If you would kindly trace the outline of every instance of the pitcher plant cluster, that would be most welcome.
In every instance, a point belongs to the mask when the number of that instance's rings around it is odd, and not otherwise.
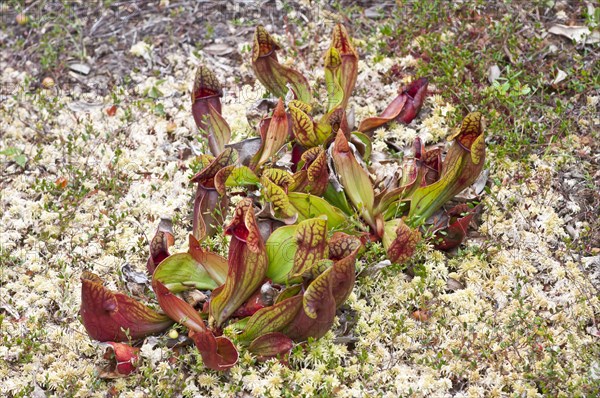
[[[471,112],[451,139],[443,161],[441,148],[426,149],[418,137],[414,144],[414,154],[398,165],[402,177],[377,180],[369,170],[372,132],[392,122],[409,124],[419,113],[427,92],[428,81],[423,77],[404,87],[379,116],[367,118],[355,129],[349,122],[346,109],[357,80],[358,55],[343,24],[333,28],[331,45],[323,57],[327,98],[316,98],[308,81],[299,71],[278,63],[279,46],[261,25],[255,30],[251,64],[257,78],[277,100],[273,108],[256,126],[258,137],[230,144],[231,130],[222,113],[222,88],[215,75],[205,66],[199,66],[192,91],[192,115],[211,153],[198,156],[201,169],[190,181],[197,184],[188,252],[170,254],[174,237],[168,223],[161,223],[151,243],[147,269],[152,276],[152,285],[161,313],[126,295],[106,289],[98,276],[85,271],[82,276],[81,319],[91,339],[110,344],[118,375],[133,372],[139,350],[134,343],[150,335],[162,333],[176,323],[185,326],[206,367],[223,371],[237,364],[240,345],[260,359],[285,356],[296,343],[323,336],[333,325],[336,312],[349,296],[355,283],[355,264],[367,243],[381,240],[390,261],[404,264],[413,254],[425,231],[436,247],[447,250],[461,243],[475,210],[464,203],[446,211],[442,206],[477,179],[484,165],[485,148],[481,114]],[[206,240],[220,230],[230,237],[227,259],[207,249]],[[193,302],[182,299],[182,292],[201,291],[204,298]],[[230,326],[234,332],[224,336],[223,329]]]

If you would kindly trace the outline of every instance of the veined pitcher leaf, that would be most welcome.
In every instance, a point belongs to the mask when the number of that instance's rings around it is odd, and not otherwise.
[[[345,110],[349,99],[355,86],[358,72],[358,55],[351,42],[351,40],[345,28],[342,24],[338,24],[334,27],[331,47],[336,49],[339,54],[341,59],[340,76],[340,82],[343,93],[343,98],[340,107]]]
[[[303,192],[319,196],[323,195],[327,188],[329,181],[329,172],[326,154],[323,148],[319,146],[309,149],[302,154],[298,167],[302,168],[293,175],[293,182],[289,187],[289,191]]]
[[[453,142],[443,162],[441,175],[439,180],[433,184],[416,189],[412,195],[409,219],[413,226],[417,226],[423,223],[449,200],[466,188],[473,184],[483,169],[485,158],[485,149],[482,116],[478,111],[467,115],[462,124],[460,131],[452,137]]]
[[[323,259],[328,257],[327,232],[327,220],[320,218],[312,218],[300,222],[297,226],[295,235],[297,246],[292,269],[288,275],[288,281],[301,281],[304,276],[310,276],[314,264]]]
[[[204,65],[200,65],[197,69],[192,90],[191,101],[194,104],[199,101],[211,98],[218,97],[218,98],[222,97],[223,92],[220,84],[215,74]],[[220,100],[217,110],[217,111],[221,112],[220,105]]]
[[[104,287],[101,279],[96,275],[90,272],[84,271],[81,277],[82,286],[81,293],[81,304],[80,313],[83,325],[91,338],[103,342],[109,341],[120,342],[142,338],[162,331],[169,327],[173,322],[167,317],[158,313],[127,295],[111,291]]]
[[[237,350],[231,341],[227,338],[222,336],[215,337],[211,331],[201,332],[197,332],[192,330],[189,335],[191,337],[202,357],[204,365],[209,368],[218,371],[223,371],[232,367],[237,363],[239,356]]]
[[[214,184],[213,179],[219,170],[227,166],[234,164],[238,158],[237,153],[233,148],[227,148],[213,159],[197,173],[192,177],[190,181],[204,185],[208,188],[213,188]]]
[[[299,109],[303,112],[307,114],[309,114],[312,110],[312,109],[311,105],[302,101],[298,100],[293,100],[288,103],[289,108],[290,107],[294,107]]]
[[[150,243],[150,255],[147,261],[147,270],[150,275],[154,272],[155,268],[166,258],[170,255],[168,248],[174,244],[174,239],[172,227],[172,221],[169,219],[161,219],[154,237],[153,238]]]
[[[266,276],[275,283],[280,284],[285,284],[287,280],[287,276],[293,266],[295,253],[297,249],[296,234],[297,225],[287,225],[276,229],[269,237],[266,243],[266,249],[269,261],[269,264]]]
[[[168,289],[172,292],[176,293],[194,288],[201,290],[212,290],[219,286],[210,276],[204,267],[198,262],[188,253],[178,253],[170,256],[162,262],[156,269],[152,278],[159,280]]]
[[[332,286],[332,293],[337,307],[344,303],[352,291],[355,281],[355,265],[357,256],[362,244],[359,238],[340,232],[335,232],[328,244],[329,252],[329,256],[334,262],[330,269],[330,283]]]
[[[396,118],[404,107],[408,98],[405,95],[401,94],[392,100],[392,101],[379,117],[370,117],[362,121],[357,129],[361,132],[368,132],[380,127]]]
[[[327,259],[324,259],[320,260],[311,267],[311,274],[312,280],[316,278],[328,269],[333,265],[333,260]]]
[[[207,332],[208,330],[200,314],[189,304],[174,294],[161,282],[157,279],[153,277],[152,286],[160,306],[165,313],[172,319],[179,323],[184,325],[190,329],[199,332]]]
[[[106,344],[107,350],[104,355],[104,359],[108,359],[111,363],[108,372],[104,369],[99,376],[101,378],[113,378],[122,377],[130,374],[135,370],[139,355],[140,348],[134,347],[124,343],[108,342]]]
[[[328,136],[330,132],[324,132],[316,128],[316,126],[313,120],[305,111],[307,108],[297,101],[289,104],[290,113],[292,124],[292,131],[297,142],[307,148],[315,147],[321,145]]]
[[[289,337],[282,333],[276,332],[266,334],[262,335],[253,340],[247,349],[253,354],[257,356],[259,360],[264,360],[288,353],[293,347],[293,342]]]
[[[209,145],[211,145],[211,140],[208,136],[211,130],[211,124],[216,115],[221,115],[221,98],[223,94],[221,86],[213,72],[209,70],[206,66],[202,65],[198,67],[191,96],[192,108],[192,113],[196,124],[199,130],[204,133],[209,140]],[[213,135],[211,150],[213,154],[217,155],[213,149],[217,149],[215,138],[217,134]],[[217,126],[217,130],[223,128],[222,124],[221,126]],[[219,120],[219,123],[226,122]],[[224,136],[220,138],[227,138]],[[213,114],[211,117],[211,111]]]
[[[281,48],[268,33],[262,25],[256,27],[254,38],[254,42],[252,50],[252,67],[258,80],[265,86],[269,92],[273,93],[276,97],[285,98],[288,91],[288,84],[297,99],[306,103],[310,102],[312,98],[309,84],[307,80],[301,73],[294,69],[283,66],[278,62],[276,51]]]
[[[291,182],[292,183],[293,179],[292,175],[286,170],[273,168],[269,168],[264,170],[263,171],[262,176],[268,179],[275,184],[284,189],[288,189],[287,188]]]
[[[396,121],[408,124],[417,116],[423,104],[427,94],[428,80],[427,78],[420,78],[411,83],[401,92],[407,96],[407,102],[396,119]]]
[[[325,150],[320,147],[318,147],[306,151],[301,157],[305,164],[306,174],[306,181],[305,192],[318,196],[323,195],[327,188],[329,181],[329,169],[327,163],[327,158]]]
[[[324,58],[325,70],[325,82],[328,95],[327,112],[341,105],[344,99],[344,92],[341,83],[341,70],[342,60],[339,52],[335,47],[331,47],[325,54]]]
[[[218,194],[222,196],[226,195],[226,182],[229,177],[233,171],[237,167],[234,165],[229,165],[220,169],[215,175],[213,179],[214,187]]]
[[[367,223],[372,227],[374,231],[378,230],[373,212],[374,198],[374,192],[371,182],[367,173],[356,160],[347,140],[343,132],[339,130],[336,137],[332,154],[334,164],[337,173],[344,188],[345,193]]]
[[[198,241],[191,233],[189,236],[189,254],[193,257],[195,261],[202,265],[210,276],[212,280],[216,282],[217,286],[220,286],[225,283],[226,278],[228,271],[228,264],[227,259],[219,255],[203,249]]]
[[[269,179],[262,175],[261,179],[261,183],[263,187],[262,192],[265,198],[272,206],[275,213],[275,217],[280,220],[292,220],[290,223],[296,220],[297,213],[296,209],[291,205],[287,194],[284,189],[274,183]]]
[[[266,273],[268,266],[268,261],[264,243],[257,225],[251,199],[247,198],[238,203],[232,220],[226,229],[226,233],[232,236],[229,248],[228,262],[229,266],[226,281],[213,295],[210,304],[210,314],[219,328],[229,316],[243,303],[247,300],[260,285]]]
[[[302,295],[297,295],[286,299],[273,305],[259,310],[248,320],[244,332],[238,336],[239,340],[249,342],[261,335],[268,333],[280,331],[291,322],[302,305]]]
[[[450,250],[460,245],[467,235],[469,225],[479,206],[471,208],[466,204],[461,204],[454,207],[448,211],[447,220],[444,226],[433,225],[437,230],[433,239],[434,247],[439,250]]]
[[[336,308],[344,302],[351,293],[355,280],[355,264],[356,256],[361,247],[360,239],[340,232],[334,234],[328,245],[331,259],[334,263],[310,283],[303,296],[303,305],[292,322],[282,331],[297,342],[309,337],[320,338],[331,328],[335,316]]]
[[[332,293],[332,288],[330,280],[331,267],[314,280],[313,280],[304,293],[302,307],[288,326],[282,332],[287,335],[295,341],[305,340],[309,337],[318,338],[322,337],[332,327],[336,311],[336,304],[335,299]]]
[[[414,229],[405,224],[402,219],[396,219],[385,223],[383,242],[384,248],[386,249],[389,260],[398,264],[402,264],[412,257],[418,244],[421,239],[421,234],[418,229]]]
[[[245,166],[240,166],[234,168],[231,173],[228,177],[225,183],[226,187],[245,186],[256,185],[261,181],[256,175],[249,167]]]
[[[208,122],[205,130],[207,133],[208,145],[212,154],[216,156],[223,152],[225,145],[229,143],[231,136],[231,132],[230,127],[219,111],[218,111],[209,103],[207,104],[208,110]]]
[[[280,97],[278,104],[275,109],[268,128],[265,135],[262,140],[261,148],[254,157],[251,163],[251,169],[257,169],[264,163],[277,153],[287,141],[289,136],[288,128],[288,119],[284,107],[283,102]]]
[[[357,255],[359,249],[361,249],[362,245],[361,241],[358,237],[341,232],[335,232],[329,240],[328,244],[329,258],[336,261],[342,260],[342,259]]]
[[[230,148],[225,148],[222,152],[192,178],[190,181],[198,184],[194,203],[193,224],[193,234],[198,240],[202,240],[207,236],[212,236],[216,230],[216,226],[222,224],[223,220],[223,210],[227,208],[229,198],[225,195],[220,195],[215,186],[215,176],[224,168],[235,163],[237,159],[237,152]]]
[[[329,202],[320,197],[308,194],[297,192],[291,192],[287,195],[290,203],[298,212],[299,216],[299,220],[303,220],[317,217],[323,215],[327,216],[327,225],[328,229],[334,229],[340,226],[346,222],[347,218],[344,213],[337,208],[328,203]]]
[[[383,112],[380,116],[368,118],[362,121],[359,127],[359,131],[364,132],[368,132],[380,127],[389,122],[394,121],[409,123],[414,119],[420,110],[424,101],[427,91],[428,80],[425,78],[420,78],[399,91],[399,93]]]

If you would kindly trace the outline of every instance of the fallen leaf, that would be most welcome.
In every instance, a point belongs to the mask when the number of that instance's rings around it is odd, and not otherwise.
[[[451,291],[455,291],[457,290],[464,289],[464,285],[460,282],[453,278],[451,278],[449,277],[446,282],[447,282],[447,289]]]
[[[140,349],[123,343],[107,342],[99,345],[106,347],[104,358],[110,361],[110,364],[100,372],[99,377],[103,379],[111,379],[125,377],[133,372],[136,368]]]
[[[221,56],[226,55],[230,53],[234,50],[232,47],[222,43],[218,44],[212,44],[205,47],[202,50],[207,53],[213,55]]]
[[[384,260],[369,266],[362,270],[359,276],[363,277],[368,276],[372,276],[382,270],[392,265],[391,261],[386,259],[387,260]]]
[[[429,310],[425,309],[421,309],[414,311],[411,315],[412,318],[418,321],[422,322],[426,322],[430,318],[431,314]]]
[[[105,105],[102,103],[88,103],[84,101],[74,101],[67,104],[67,107],[74,112],[91,112],[103,107]]]
[[[255,138],[251,138],[235,143],[225,145],[226,147],[235,149],[239,155],[239,162],[244,165],[247,165],[255,154],[257,153],[261,146],[261,138],[257,137]]]
[[[490,84],[491,84],[499,78],[501,74],[500,67],[499,69],[498,65],[494,64],[495,65],[490,66],[487,71],[487,78]]]
[[[558,24],[556,24],[549,29],[548,32],[556,35],[560,35],[568,38],[574,41],[579,44],[580,43],[592,44],[600,42],[600,32],[596,31],[592,33],[588,27],[582,26],[569,26]]]
[[[64,189],[67,187],[68,181],[65,177],[60,177],[55,180],[55,185],[60,188],[63,189]]]
[[[567,73],[560,69],[559,68],[557,74],[555,78],[552,82],[552,83],[550,84],[555,85],[563,81],[568,76]]]
[[[69,65],[69,68],[73,71],[83,75],[87,75],[89,74],[91,69],[89,65],[76,63],[74,64]]]
[[[130,263],[125,263],[121,269],[122,279],[126,282],[133,282],[139,284],[148,284],[148,279],[147,274],[144,272],[134,271]]]

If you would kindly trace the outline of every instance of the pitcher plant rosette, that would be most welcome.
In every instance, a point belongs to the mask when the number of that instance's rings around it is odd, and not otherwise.
[[[115,373],[125,375],[134,371],[139,349],[132,347],[147,336],[162,333],[176,323],[187,328],[187,340],[194,343],[206,368],[223,371],[237,364],[240,345],[260,359],[285,356],[295,344],[323,336],[333,326],[336,314],[351,293],[356,279],[356,264],[365,245],[381,241],[391,262],[403,264],[412,257],[420,241],[427,238],[439,249],[448,250],[462,243],[476,208],[463,203],[445,211],[444,206],[479,177],[485,162],[485,147],[481,113],[469,113],[451,139],[445,157],[441,148],[425,148],[417,137],[412,155],[398,164],[398,178],[378,178],[372,163],[372,132],[393,122],[408,124],[418,115],[427,93],[428,81],[423,77],[402,88],[381,115],[363,120],[355,130],[345,113],[358,75],[358,54],[343,24],[333,28],[332,44],[323,57],[327,98],[315,98],[309,81],[297,70],[280,64],[276,53],[282,49],[262,26],[256,27],[251,57],[252,67],[259,81],[276,99],[271,112],[263,117],[256,129],[260,141],[252,139],[230,144],[231,130],[221,111],[223,90],[216,76],[204,64],[198,68],[191,96],[193,118],[210,153],[197,157],[200,168],[190,181],[196,185],[188,252],[170,254],[174,238],[168,223],[161,223],[151,243],[147,269],[152,276],[152,287],[160,310],[155,310],[127,295],[108,290],[98,276],[86,271],[82,276],[81,320],[91,338],[107,344],[116,360]],[[227,257],[209,250],[206,241],[222,229],[229,238]],[[193,291],[202,291],[202,299],[190,302],[182,296]],[[377,153],[379,157],[393,158],[386,153]]]

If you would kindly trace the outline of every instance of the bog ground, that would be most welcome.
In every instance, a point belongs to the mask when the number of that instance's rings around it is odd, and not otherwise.
[[[177,2],[79,2],[9,1],[0,5],[0,190],[0,322],[0,394],[9,397],[198,397],[368,397],[480,397],[598,396],[600,392],[600,195],[599,148],[600,114],[600,5],[593,1],[348,2]],[[352,105],[357,125],[365,116],[380,113],[399,88],[421,76],[429,77],[432,88],[422,112],[409,126],[396,125],[376,133],[374,147],[392,139],[397,146],[409,146],[417,135],[431,145],[443,143],[467,113],[478,110],[486,116],[487,184],[479,198],[484,206],[462,247],[447,254],[422,244],[413,260],[402,267],[381,264],[383,249],[373,244],[359,262],[357,284],[333,330],[320,340],[294,347],[287,365],[274,360],[262,362],[242,351],[239,364],[224,374],[205,369],[194,347],[177,356],[166,345],[167,336],[150,337],[143,342],[138,371],[127,378],[106,379],[103,372],[105,347],[90,340],[79,319],[80,275],[85,269],[101,276],[111,288],[138,297],[150,288],[143,278],[150,239],[162,217],[172,218],[177,240],[173,252],[185,248],[194,191],[189,181],[200,146],[196,127],[190,112],[190,91],[196,67],[202,62],[214,70],[225,89],[223,114],[231,126],[234,140],[255,135],[246,110],[265,94],[250,70],[249,58],[254,25],[262,23],[286,50],[281,62],[292,60],[314,85],[321,80],[322,55],[329,45],[331,27],[338,22],[346,24],[361,58]],[[213,250],[223,250],[224,240],[209,241]]]

